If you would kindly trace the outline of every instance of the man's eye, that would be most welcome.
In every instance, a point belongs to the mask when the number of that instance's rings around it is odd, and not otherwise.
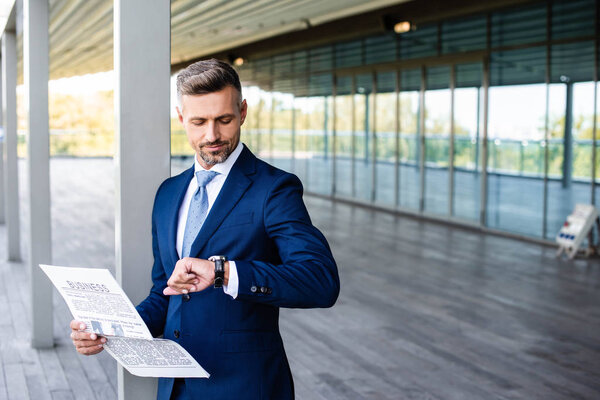
[[[191,122],[193,123],[192,124],[195,126],[200,126],[204,124],[204,121],[200,121],[196,120]]]
[[[221,123],[225,124],[229,124],[232,120],[231,118],[227,118],[219,120],[221,121]]]

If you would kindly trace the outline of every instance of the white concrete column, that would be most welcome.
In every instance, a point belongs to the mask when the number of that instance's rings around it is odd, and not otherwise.
[[[26,91],[27,116],[29,136],[28,145],[28,165],[29,207],[30,214],[28,247],[30,268],[31,330],[31,343],[34,348],[47,348],[53,346],[53,319],[52,284],[40,268],[39,264],[52,264],[51,247],[50,178],[48,93],[49,65],[48,0],[23,0],[23,52],[24,80]]]
[[[4,149],[5,207],[7,232],[8,260],[16,262],[21,261],[20,242],[19,207],[17,140],[16,84],[17,78],[17,65],[16,36],[14,31],[5,31],[2,40],[2,106],[5,138]]]
[[[114,66],[116,81],[115,89],[116,147],[115,161],[116,169],[116,227],[116,269],[117,279],[134,304],[138,303],[148,295],[151,284],[151,266],[153,261],[151,241],[151,214],[155,192],[162,181],[170,175],[170,0],[114,0]],[[121,400],[133,400],[156,398],[156,379],[134,377],[119,367],[118,376],[118,395]]]

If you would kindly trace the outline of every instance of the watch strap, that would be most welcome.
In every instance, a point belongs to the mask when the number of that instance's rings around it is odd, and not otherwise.
[[[224,265],[227,260],[227,256],[218,255],[216,256],[210,256],[209,260],[214,262],[215,266],[214,273],[215,271],[214,286],[216,288],[222,288],[224,284],[224,276],[225,270]]]

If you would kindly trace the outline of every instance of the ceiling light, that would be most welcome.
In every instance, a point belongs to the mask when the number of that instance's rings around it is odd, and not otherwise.
[[[234,65],[240,67],[238,66],[242,66],[244,63],[244,59],[241,57],[237,57],[239,58],[236,58],[233,62]]]
[[[405,33],[411,30],[411,26],[410,22],[406,21],[402,21],[395,24],[393,28],[396,33],[398,34]]]

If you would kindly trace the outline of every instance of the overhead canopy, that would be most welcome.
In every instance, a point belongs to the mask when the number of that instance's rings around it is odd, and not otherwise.
[[[171,5],[171,63],[175,65],[275,36],[291,32],[305,30],[335,20],[406,2],[410,0],[278,0],[172,0]],[[54,79],[111,70],[113,66],[113,0],[50,0],[50,78]],[[21,41],[20,16],[17,21],[17,36]],[[22,10],[17,10],[19,17]]]

